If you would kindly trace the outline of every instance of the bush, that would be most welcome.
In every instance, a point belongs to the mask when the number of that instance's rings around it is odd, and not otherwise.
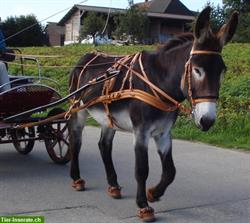
[[[31,14],[31,15],[15,17],[9,17],[4,21],[3,26],[4,33],[6,38],[7,38],[18,33],[20,33],[18,35],[14,36],[6,41],[7,46],[15,47],[32,46],[41,46],[45,44],[45,39],[46,41],[45,35],[43,32],[43,28],[34,15]]]

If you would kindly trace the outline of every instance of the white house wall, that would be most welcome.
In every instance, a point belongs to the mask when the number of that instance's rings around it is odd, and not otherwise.
[[[81,13],[80,15],[80,10],[77,10],[65,24],[65,45],[72,43],[77,43],[79,40],[80,30],[81,26],[80,21]]]

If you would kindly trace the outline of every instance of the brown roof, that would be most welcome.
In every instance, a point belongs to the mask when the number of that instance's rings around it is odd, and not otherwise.
[[[171,0],[152,0],[152,4],[151,4],[149,9],[148,10],[149,12],[160,13],[165,13],[166,10],[171,2]]]
[[[189,20],[194,20],[195,16],[193,12],[188,9],[184,4],[182,4],[180,0],[153,0],[149,1],[135,4],[135,6],[142,8],[145,8],[149,17],[168,18],[178,19]],[[74,5],[68,12],[58,23],[58,25],[64,25],[67,20],[78,10],[84,11],[88,11],[99,12],[108,14],[109,10],[111,10],[111,14],[116,14],[123,13],[127,10],[123,9],[116,8],[102,7],[93,6],[81,5]]]
[[[174,14],[190,16],[194,16],[193,12],[188,9],[180,0],[151,0],[151,1],[140,3],[134,4],[137,6],[141,8],[145,8],[149,13],[163,13]]]

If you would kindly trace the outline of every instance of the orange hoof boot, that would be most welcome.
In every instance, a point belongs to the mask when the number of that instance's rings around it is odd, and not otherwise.
[[[109,186],[108,189],[108,191],[107,191],[110,196],[115,199],[120,199],[122,197],[121,194],[121,187],[119,186]]]
[[[154,209],[150,207],[148,207],[139,209],[138,210],[137,216],[144,222],[154,222],[156,220],[155,217],[154,213]]]
[[[81,191],[85,190],[85,181],[83,179],[79,179],[75,181],[73,181],[72,186],[76,191]]]
[[[147,191],[147,200],[152,203],[160,200],[158,199],[160,198],[156,198],[153,196],[153,192],[155,191],[155,188],[149,188]]]

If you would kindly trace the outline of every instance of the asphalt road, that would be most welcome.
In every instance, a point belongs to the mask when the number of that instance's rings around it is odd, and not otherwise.
[[[52,163],[47,154],[43,143],[37,141],[34,151],[30,154],[25,156],[17,154],[12,145],[0,145],[0,215],[44,215],[46,223],[66,223],[70,222],[93,223],[123,223],[141,222],[135,216],[136,210],[135,199],[136,185],[134,177],[134,166],[133,135],[125,133],[117,133],[114,143],[114,160],[120,183],[123,187],[124,198],[120,200],[112,200],[106,193],[107,186],[103,167],[97,145],[100,129],[88,127],[84,132],[84,145],[80,158],[80,163],[82,175],[87,183],[87,190],[83,192],[75,192],[71,187],[71,180],[69,176],[69,165],[59,166]],[[176,140],[175,139],[173,153],[177,171],[176,179],[159,202],[151,204],[157,214],[157,222],[182,223],[214,222],[223,223],[233,222],[250,223],[250,153],[228,150],[205,145]],[[154,143],[151,141],[149,150],[150,156],[150,172],[147,186],[153,186],[160,178],[160,161]]]

